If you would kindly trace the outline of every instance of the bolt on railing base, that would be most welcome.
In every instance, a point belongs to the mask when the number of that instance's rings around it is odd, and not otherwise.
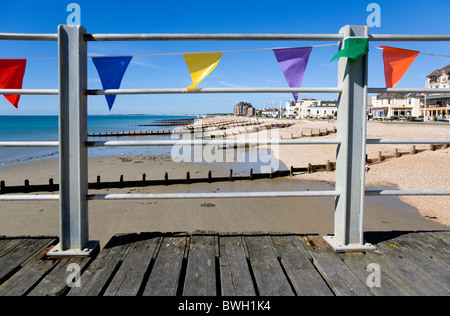
[[[361,252],[372,251],[377,250],[375,246],[369,243],[357,244],[352,244],[344,245],[333,236],[324,236],[323,239],[332,247],[335,252]]]
[[[47,256],[53,258],[60,258],[83,257],[89,257],[94,256],[99,252],[100,248],[100,242],[98,241],[89,241],[88,245],[82,249],[75,249],[61,250],[61,243],[59,243],[54,247],[47,253]]]

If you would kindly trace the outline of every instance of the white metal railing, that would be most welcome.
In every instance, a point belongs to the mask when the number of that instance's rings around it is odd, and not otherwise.
[[[93,247],[88,237],[87,213],[89,200],[163,199],[232,198],[298,197],[335,196],[335,234],[326,240],[338,251],[371,249],[370,245],[364,244],[363,235],[364,196],[433,195],[450,195],[450,190],[402,190],[366,190],[364,170],[366,144],[449,144],[450,139],[366,139],[366,109],[367,93],[450,93],[450,89],[406,88],[367,88],[367,54],[357,62],[348,63],[346,58],[339,59],[339,87],[286,88],[206,88],[189,90],[181,89],[142,89],[90,90],[87,86],[87,42],[92,41],[205,41],[209,40],[222,41],[233,40],[252,41],[256,40],[293,41],[339,41],[340,48],[347,37],[365,37],[372,41],[450,41],[450,35],[396,35],[368,34],[368,26],[345,26],[336,34],[88,34],[82,26],[60,25],[57,34],[10,34],[0,33],[0,40],[58,41],[59,89],[32,89],[10,90],[0,89],[0,94],[41,95],[59,95],[59,141],[11,142],[0,142],[0,147],[59,147],[60,156],[60,195],[0,195],[0,201],[60,200],[60,241],[58,255],[86,255],[85,248]],[[337,145],[336,176],[336,190],[328,191],[193,193],[147,194],[87,194],[87,149],[91,147],[132,146],[199,146],[215,145],[297,145],[332,144]],[[336,139],[224,140],[177,140],[103,141],[87,142],[87,95],[105,95],[223,93],[337,93],[339,98],[338,134]]]

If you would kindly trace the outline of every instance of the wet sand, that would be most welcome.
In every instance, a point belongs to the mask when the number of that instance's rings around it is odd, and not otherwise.
[[[160,231],[179,231],[212,230],[221,232],[260,231],[329,234],[333,234],[334,206],[334,197],[309,198],[216,199],[113,201],[89,201],[90,240],[100,240],[103,247],[114,234],[121,233]],[[96,176],[101,175],[103,181],[117,181],[121,173],[128,179],[140,179],[143,173],[147,173],[147,179],[162,179],[166,171],[172,178],[183,178],[188,170],[193,178],[197,177],[206,178],[209,170],[213,170],[213,175],[222,176],[229,175],[230,165],[236,169],[235,174],[248,174],[249,163],[238,166],[232,163],[209,164],[195,163],[175,163],[168,157],[106,157],[89,159],[89,182],[96,181]],[[176,185],[117,189],[91,190],[89,194],[104,193],[161,193],[184,192],[230,192],[312,190],[334,190],[334,183],[325,181],[307,180],[287,177],[268,180],[240,181],[204,184]],[[45,202],[0,202],[0,234],[12,236],[27,235],[59,235],[59,208],[57,200]],[[440,230],[449,228],[422,217],[415,208],[404,203],[395,197],[386,197],[380,198],[366,197],[365,231],[418,230]],[[8,184],[22,184],[25,176],[32,183],[47,183],[49,177],[57,178],[58,160],[48,159],[3,167],[1,171],[3,179],[7,179]]]

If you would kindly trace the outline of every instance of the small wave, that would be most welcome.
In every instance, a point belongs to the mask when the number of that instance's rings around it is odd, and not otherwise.
[[[4,162],[0,163],[0,166],[8,165],[25,162],[27,161],[34,160],[51,157],[59,154],[59,152],[52,152],[54,153],[49,153],[36,156],[28,157],[26,158],[22,158],[6,162]]]

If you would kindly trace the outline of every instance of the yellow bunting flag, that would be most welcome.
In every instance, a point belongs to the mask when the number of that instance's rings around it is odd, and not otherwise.
[[[222,55],[222,52],[215,53],[192,53],[182,54],[189,70],[193,83],[186,89],[193,89],[205,78],[214,70],[218,63]]]

